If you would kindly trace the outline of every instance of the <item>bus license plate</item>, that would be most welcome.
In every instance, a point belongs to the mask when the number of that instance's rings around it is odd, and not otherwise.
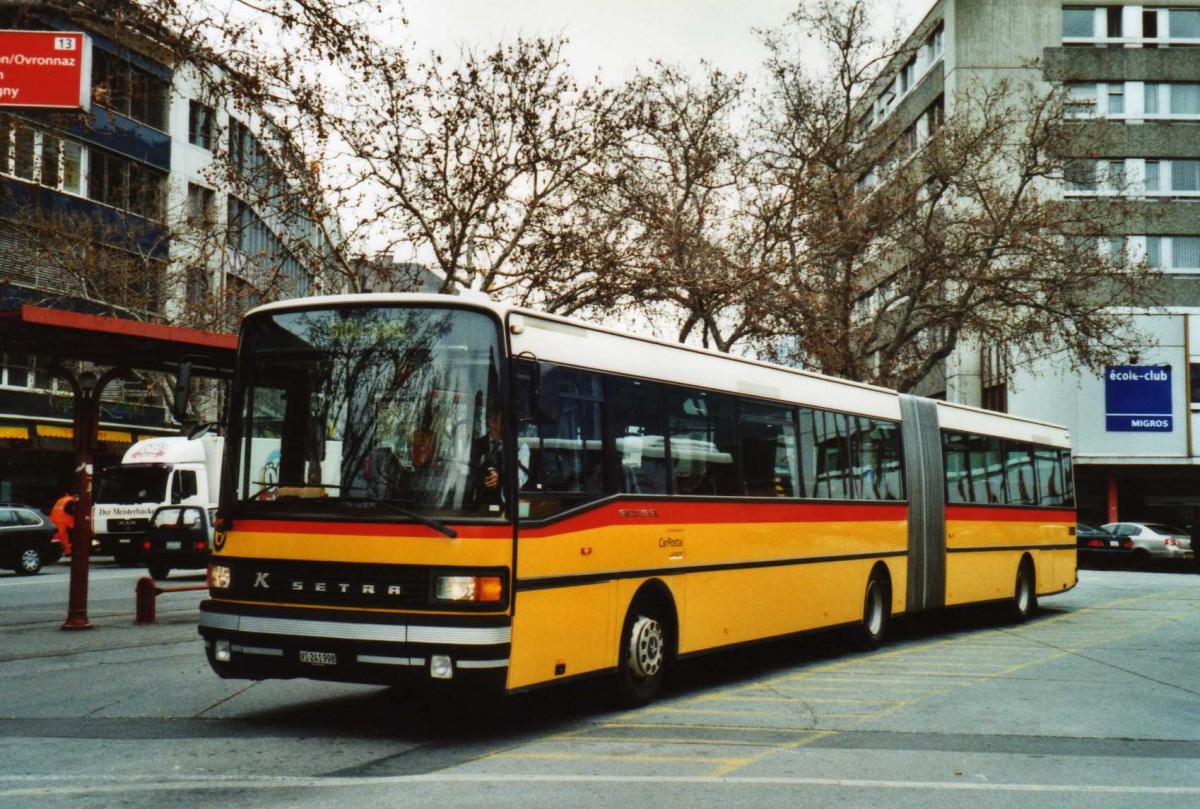
[[[180,550],[182,546],[181,541],[167,541],[165,544],[165,548],[168,550]]]
[[[307,651],[299,651],[299,658],[300,662],[309,664],[322,666],[329,665],[336,665],[337,659],[335,653]]]

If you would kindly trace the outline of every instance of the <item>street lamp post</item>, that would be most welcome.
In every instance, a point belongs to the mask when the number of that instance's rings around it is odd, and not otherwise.
[[[74,394],[73,430],[76,455],[75,486],[78,496],[71,564],[68,614],[62,630],[76,630],[93,629],[87,614],[88,580],[91,545],[93,534],[93,495],[92,488],[101,394],[111,380],[126,373],[123,369],[109,369],[98,378],[90,371],[81,372],[78,377],[60,366],[55,369],[58,376],[69,382]]]

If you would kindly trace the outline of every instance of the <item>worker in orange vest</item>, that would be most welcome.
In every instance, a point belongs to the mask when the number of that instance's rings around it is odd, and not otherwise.
[[[57,526],[57,531],[53,538],[62,544],[64,556],[71,554],[71,544],[75,522],[75,508],[78,501],[78,495],[66,494],[57,500],[50,512],[49,519]]]

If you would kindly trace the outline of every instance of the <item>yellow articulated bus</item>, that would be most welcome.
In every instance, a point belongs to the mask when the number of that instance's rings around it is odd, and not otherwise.
[[[681,658],[836,626],[857,626],[870,644],[882,641],[892,615],[979,602],[1008,602],[1019,619],[1035,610],[1037,596],[1067,590],[1076,583],[1073,494],[1068,435],[1063,428],[673,344],[469,297],[380,294],[302,299],[259,307],[244,319],[228,426],[218,529],[199,630],[212,666],[221,676],[458,685],[514,692],[591,675],[612,674],[622,695],[632,703],[651,700],[674,662]]]

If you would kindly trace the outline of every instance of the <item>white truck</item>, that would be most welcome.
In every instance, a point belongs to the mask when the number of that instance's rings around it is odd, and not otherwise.
[[[101,471],[96,480],[93,513],[93,532],[101,553],[111,553],[118,565],[129,566],[137,564],[143,559],[143,535],[156,508],[163,505],[193,504],[206,507],[217,503],[220,484],[220,471],[224,437],[205,435],[195,439],[182,436],[158,437],[137,442],[127,450],[120,465]]]

